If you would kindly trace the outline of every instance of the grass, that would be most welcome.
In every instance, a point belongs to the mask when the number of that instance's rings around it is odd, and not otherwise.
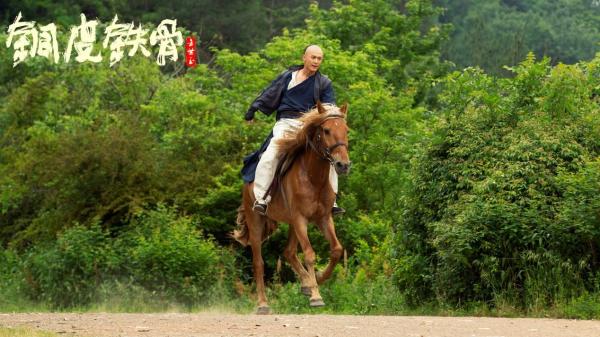
[[[92,312],[133,313],[176,312],[206,312],[251,313],[254,309],[254,300],[250,287],[245,287],[240,297],[234,297],[227,291],[217,286],[208,294],[202,303],[190,304],[179,303],[171,298],[162,294],[146,290],[142,287],[126,282],[113,281],[101,284],[98,288],[96,299],[93,303],[84,305],[64,308],[55,307],[47,303],[29,300],[15,288],[0,288],[0,312],[20,313],[33,312],[75,312],[79,313]]]
[[[423,303],[418,307],[409,307],[398,287],[387,277],[383,275],[367,276],[364,271],[359,270],[352,274],[347,274],[340,269],[336,269],[333,279],[320,287],[321,294],[326,304],[324,308],[310,308],[307,298],[300,294],[300,287],[298,283],[288,283],[274,282],[268,285],[268,299],[273,312],[279,314],[329,314],[462,316],[529,317],[543,317],[589,319],[600,319],[600,293],[587,293],[575,298],[555,302],[547,306],[532,306],[525,308],[515,306],[509,298],[498,297],[493,304],[481,302],[474,302],[463,304],[459,307],[441,304],[435,302]],[[114,281],[99,286],[97,300],[88,305],[65,308],[56,308],[49,305],[28,300],[17,292],[17,288],[4,287],[0,292],[0,312],[102,312],[125,313],[175,312],[215,312],[249,314],[255,311],[256,295],[252,285],[238,284],[235,292],[217,286],[201,303],[187,304],[178,303],[169,298],[129,283],[121,283]]]
[[[408,310],[404,300],[397,287],[393,287],[390,280],[382,275],[370,280],[359,272],[355,277],[345,277],[342,273],[338,273],[334,279],[327,282],[319,288],[321,295],[327,306],[320,308],[310,308],[308,304],[308,298],[300,294],[300,285],[296,283],[274,284],[270,287],[268,295],[270,299],[272,308],[276,313],[293,314],[318,313],[337,314],[357,314],[361,315],[370,314],[388,315],[404,313]]]
[[[60,336],[52,332],[44,331],[25,327],[13,328],[0,327],[0,337],[55,337]]]

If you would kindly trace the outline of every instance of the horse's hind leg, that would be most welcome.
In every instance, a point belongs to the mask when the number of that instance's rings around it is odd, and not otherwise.
[[[325,305],[320,295],[316,279],[314,266],[316,261],[316,254],[310,244],[307,231],[307,221],[304,219],[300,219],[290,224],[294,231],[302,249],[304,254],[304,260],[309,277],[307,286],[311,288],[310,306],[315,307],[319,307]]]
[[[246,218],[248,222],[249,237],[249,241],[252,251],[252,256],[254,276],[258,299],[258,305],[257,314],[266,314],[270,313],[265,292],[264,273],[264,263],[261,252],[263,231],[265,230],[265,219],[259,215],[255,213],[249,208],[246,212]]]
[[[331,215],[330,215],[320,221],[318,225],[324,236],[328,241],[330,245],[330,260],[325,270],[317,276],[317,280],[318,284],[321,284],[327,280],[331,275],[336,265],[339,261],[343,252],[343,248],[338,239],[336,235],[334,223]]]
[[[296,236],[295,232],[292,226],[290,224],[288,232],[288,242],[286,247],[283,253],[284,256],[290,264],[292,268],[298,276],[301,282],[301,293],[307,296],[311,296],[310,277],[306,269],[305,269],[297,255],[298,240]]]

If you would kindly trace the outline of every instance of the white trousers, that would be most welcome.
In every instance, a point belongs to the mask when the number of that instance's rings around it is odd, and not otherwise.
[[[274,177],[279,160],[277,153],[277,140],[291,136],[302,127],[303,123],[296,119],[292,119],[282,118],[276,122],[273,128],[273,137],[264,153],[262,155],[257,166],[256,171],[253,191],[256,199],[268,202],[270,198],[265,195]],[[329,173],[329,180],[334,193],[338,193],[338,178],[337,174],[333,168],[330,168]]]

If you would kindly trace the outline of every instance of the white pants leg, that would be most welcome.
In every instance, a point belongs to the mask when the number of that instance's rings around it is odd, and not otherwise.
[[[256,171],[253,191],[256,199],[264,202],[268,202],[267,197],[265,194],[273,179],[278,163],[279,159],[277,155],[277,140],[292,134],[302,127],[302,122],[295,119],[281,119],[276,122],[273,128],[273,137],[264,153],[262,155],[257,166]],[[329,178],[333,190],[337,195],[338,187],[338,178],[334,168],[330,167]]]
[[[266,201],[266,192],[272,182],[279,159],[277,156],[278,152],[276,141],[283,138],[287,135],[291,135],[302,127],[302,122],[295,119],[284,119],[277,120],[273,128],[273,137],[264,153],[262,154],[256,169],[253,191],[256,199],[260,201]]]

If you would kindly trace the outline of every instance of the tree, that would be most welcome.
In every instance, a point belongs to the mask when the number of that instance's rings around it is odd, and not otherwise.
[[[590,172],[598,155],[598,108],[591,89],[597,86],[597,63],[550,67],[548,58],[536,63],[532,54],[517,67],[511,68],[515,79],[496,79],[474,68],[448,76],[442,98],[444,115],[433,125],[433,136],[425,141],[421,152],[415,158],[412,174],[412,186],[406,199],[404,219],[397,227],[397,275],[400,286],[414,302],[433,298],[443,303],[457,304],[475,300],[495,304],[503,301],[525,307],[550,305],[577,295],[584,289],[594,289],[595,268],[598,264],[597,250],[600,238],[594,228],[600,225],[594,217],[584,221],[572,212],[576,209],[586,215],[597,206],[588,197],[597,187]],[[574,181],[585,182],[575,193]]]
[[[454,62],[460,69],[470,66],[479,66],[491,74],[504,75],[512,75],[501,67],[505,65],[514,66],[524,58],[530,50],[538,57],[550,56],[553,66],[561,62],[571,64],[583,60],[590,60],[598,50],[599,22],[600,7],[596,6],[590,1],[579,0],[521,1],[514,0],[508,1],[444,1],[437,1],[442,6],[447,8],[445,15],[441,16],[440,21],[453,24],[454,30],[450,38],[442,49],[444,58]]]

